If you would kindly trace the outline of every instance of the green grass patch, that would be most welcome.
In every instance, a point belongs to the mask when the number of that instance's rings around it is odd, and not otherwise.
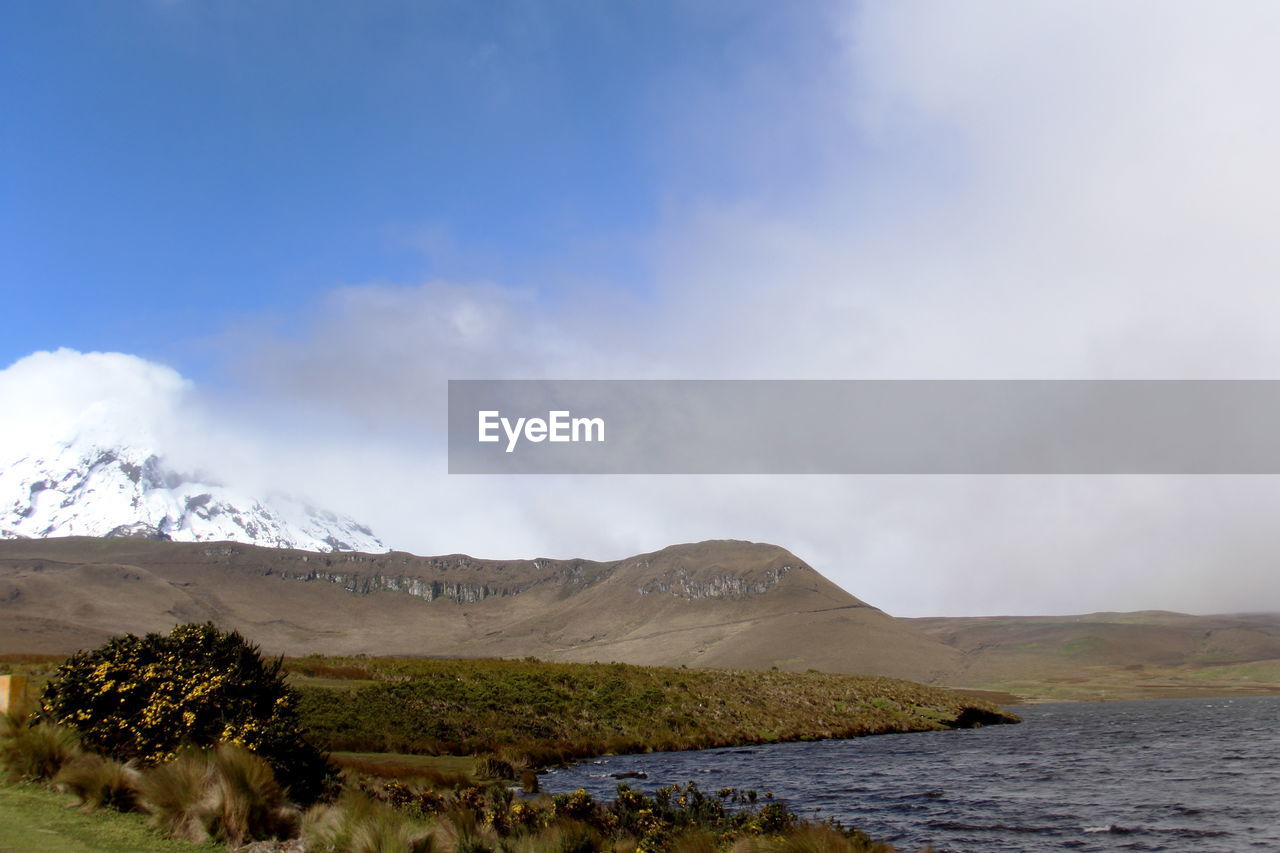
[[[308,687],[313,687],[336,690],[352,690],[378,683],[375,679],[334,678],[316,677],[302,675],[290,674],[287,679],[287,683],[295,688]]]
[[[330,753],[330,758],[338,767],[359,773],[391,779],[416,779],[435,780],[470,776],[474,774],[477,762],[475,756],[407,754],[368,752],[338,751]]]
[[[162,838],[148,826],[143,816],[106,811],[87,813],[71,807],[76,798],[31,785],[0,785],[0,853],[154,853],[190,853],[226,850],[223,845],[199,845]]]
[[[1083,656],[1096,650],[1104,644],[1098,637],[1087,636],[1065,642],[1060,645],[1058,651],[1059,655],[1070,657]]]
[[[1186,668],[1178,674],[1185,678],[1199,681],[1254,682],[1262,684],[1280,684],[1280,661],[1269,660],[1243,663]]]
[[[576,664],[533,661],[378,658],[307,660],[313,670],[359,669],[360,680],[377,679],[377,683],[352,689],[300,685],[302,723],[318,742],[332,751],[472,755],[490,753],[522,755],[537,765],[595,754],[686,749],[941,729],[972,724],[1017,721],[991,702],[897,679],[811,672],[681,669],[613,664]]]

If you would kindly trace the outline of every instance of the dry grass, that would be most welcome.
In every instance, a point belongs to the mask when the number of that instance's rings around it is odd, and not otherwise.
[[[309,850],[315,853],[430,853],[437,847],[427,825],[412,819],[388,805],[371,799],[357,792],[349,791],[336,803],[314,807],[306,815],[301,829]]]
[[[141,774],[133,764],[120,762],[91,753],[85,753],[65,764],[53,780],[54,787],[78,797],[82,806],[89,810],[108,808],[123,812],[134,811],[137,805]]]
[[[83,754],[76,734],[70,730],[43,722],[32,724],[25,714],[9,712],[0,717],[0,768],[9,782],[22,781],[47,782],[55,778],[65,766]]]
[[[295,836],[299,826],[299,813],[287,803],[270,767],[264,760],[241,748],[225,744],[208,751],[187,750],[171,761],[153,768],[142,777],[140,802],[159,830],[172,837],[198,842],[211,840],[238,846],[250,840],[284,838]]]

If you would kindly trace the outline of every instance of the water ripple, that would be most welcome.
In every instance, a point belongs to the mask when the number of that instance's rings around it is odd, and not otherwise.
[[[617,783],[614,772],[641,771],[649,777],[626,781],[649,792],[662,785],[703,779],[707,789],[729,786],[772,792],[799,813],[837,819],[910,850],[930,844],[940,853],[980,851],[1151,851],[1280,849],[1280,810],[1274,797],[1280,782],[1280,697],[1243,698],[1042,705],[1019,708],[1023,725],[726,750],[611,757],[549,773],[542,786],[553,793],[584,787],[598,796],[611,796]]]

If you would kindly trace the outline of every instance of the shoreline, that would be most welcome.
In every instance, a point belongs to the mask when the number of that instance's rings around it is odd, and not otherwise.
[[[946,688],[958,693],[996,703],[1003,707],[1014,707],[1046,704],[1092,702],[1141,701],[1259,697],[1264,696],[1280,696],[1280,685],[1267,684],[1253,685],[1218,685],[1210,686],[1156,685],[1103,683],[1091,684],[1086,682],[1077,684],[1049,684],[1042,693],[1034,688],[1022,693],[1011,690],[998,690],[950,687]],[[1058,696],[1050,691],[1062,691]]]

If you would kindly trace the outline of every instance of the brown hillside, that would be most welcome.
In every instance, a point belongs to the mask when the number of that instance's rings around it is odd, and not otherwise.
[[[165,630],[177,621],[208,620],[243,631],[272,653],[538,657],[571,661],[615,660],[633,663],[874,673],[933,682],[960,664],[961,653],[848,594],[784,548],[732,540],[680,545],[614,562],[578,560],[481,560],[462,555],[419,557],[399,552],[322,554],[228,543],[180,543],[127,539],[62,538],[0,542],[0,653],[70,652],[124,631]]]
[[[1219,695],[1280,692],[1280,614],[1192,615],[1159,611],[1101,613],[1073,616],[933,618],[903,620],[962,653],[962,662],[946,681],[1041,698],[1134,698],[1174,695]]]

